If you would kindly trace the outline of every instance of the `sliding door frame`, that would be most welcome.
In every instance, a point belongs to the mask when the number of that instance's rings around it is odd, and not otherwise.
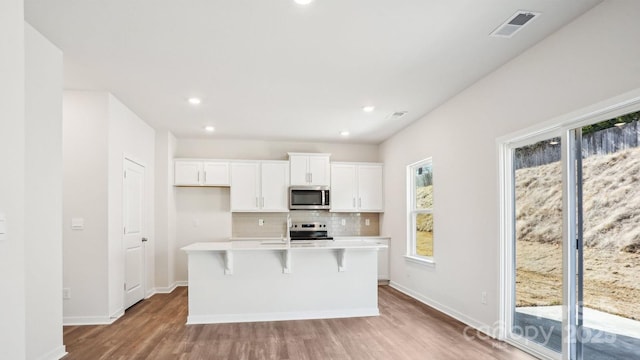
[[[581,205],[581,189],[576,185],[581,178],[581,159],[577,160],[578,156],[580,129],[584,126],[640,110],[640,88],[633,91],[543,123],[497,139],[499,181],[500,249],[501,256],[500,271],[500,326],[497,330],[499,339],[542,358],[553,359],[573,360],[582,355],[578,332],[582,321],[581,306],[577,301],[582,301],[580,280],[575,277],[582,265],[578,261],[578,240],[581,235],[581,220],[576,211]],[[514,150],[519,147],[557,136],[561,137],[561,151],[563,199],[563,227],[562,256],[563,260],[562,353],[557,353],[539,344],[512,334],[515,297],[515,180],[513,164]]]

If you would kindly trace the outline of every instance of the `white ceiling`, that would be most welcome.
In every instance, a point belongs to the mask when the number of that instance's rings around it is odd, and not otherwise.
[[[368,143],[379,143],[594,6],[601,0],[318,0],[307,6],[296,5],[292,0],[111,0],[105,1],[67,0],[25,0],[25,19],[64,51],[66,89],[109,90],[153,127],[170,129],[178,138],[196,137]],[[487,36],[518,10],[525,10],[543,13],[510,39]],[[185,100],[192,96],[202,97],[202,104],[195,107]],[[204,134],[203,125],[215,125],[215,134]],[[362,106],[372,104],[377,108],[371,113],[362,112]],[[399,119],[390,118],[395,111],[409,111]],[[341,138],[339,132],[347,129],[352,133],[348,139]]]

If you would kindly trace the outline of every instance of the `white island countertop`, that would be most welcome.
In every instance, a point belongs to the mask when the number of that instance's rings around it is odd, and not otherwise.
[[[374,249],[387,248],[387,245],[381,244],[373,238],[369,237],[345,237],[338,240],[323,240],[295,241],[291,242],[276,238],[248,239],[239,240],[234,238],[232,241],[202,242],[191,244],[182,248],[182,250],[188,253],[192,252],[211,251],[244,251],[267,250],[292,250],[303,249],[307,250],[312,249],[322,250],[331,249]]]

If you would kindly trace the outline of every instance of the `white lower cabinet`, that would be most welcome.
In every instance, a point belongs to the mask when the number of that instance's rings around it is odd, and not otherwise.
[[[377,242],[387,246],[387,248],[383,248],[379,249],[378,254],[378,280],[390,280],[390,264],[389,257],[390,251],[389,253],[390,239],[378,239]]]
[[[230,166],[231,178],[230,198],[231,204],[230,208],[232,212],[288,212],[289,164],[287,161],[243,161],[241,162],[232,162]]]

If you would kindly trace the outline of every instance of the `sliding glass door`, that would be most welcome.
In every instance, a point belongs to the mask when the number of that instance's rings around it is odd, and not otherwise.
[[[543,357],[561,359],[640,359],[640,235],[640,126],[640,111],[584,125],[553,129],[544,134],[510,143],[504,147],[504,199],[505,219],[503,223],[505,243],[505,338]]]
[[[640,156],[638,120],[640,113],[632,113],[623,116],[586,126],[576,130],[578,149],[577,160],[578,218],[578,237],[580,242],[577,253],[577,321],[578,325],[576,354],[578,359],[640,359]]]
[[[523,341],[532,342],[551,351],[560,353],[562,348],[562,244],[563,238],[562,193],[561,140],[557,135],[517,147],[513,150],[514,214],[513,244],[514,250],[514,301],[512,311],[513,321],[510,329],[512,334]]]

